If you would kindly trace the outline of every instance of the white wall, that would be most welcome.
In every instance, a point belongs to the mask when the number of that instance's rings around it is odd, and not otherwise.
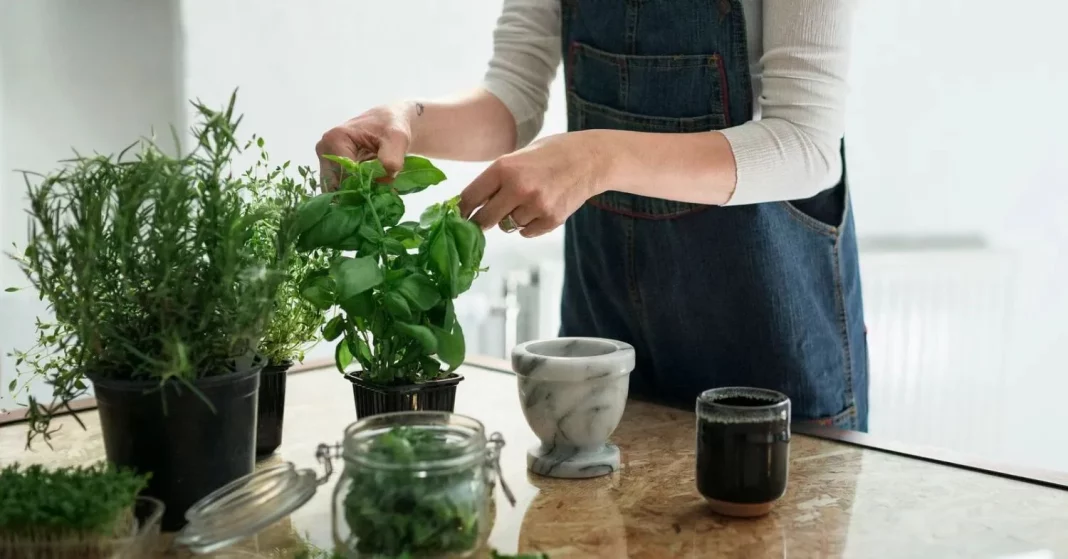
[[[13,168],[46,172],[56,168],[56,161],[70,156],[72,147],[84,152],[111,152],[123,148],[140,135],[147,135],[153,127],[170,137],[166,127],[172,123],[184,130],[184,96],[180,86],[182,47],[177,0],[146,2],[138,0],[38,0],[31,2],[0,2],[0,157],[0,246],[6,255],[14,242],[23,247],[26,238],[25,185]],[[35,294],[28,291],[14,294],[0,293],[0,355],[14,348],[27,349],[33,342],[33,317],[44,311]],[[12,407],[6,388],[14,373],[13,360],[3,356],[0,360],[0,408]],[[0,286],[25,285],[24,278],[7,256],[0,258]],[[42,385],[37,392],[47,394]]]
[[[1014,257],[1016,286],[1010,295],[1011,314],[1002,339],[1006,385],[988,414],[1000,417],[1002,426],[1009,429],[1002,460],[1068,471],[1068,453],[1054,427],[1068,421],[1068,409],[1061,401],[1068,388],[1063,347],[1068,340],[1068,290],[1064,279],[1068,271],[1068,148],[1064,130],[1068,122],[1068,74],[1063,57],[1067,48],[1063,27],[1068,5],[1047,0],[1023,0],[1006,4],[992,0],[901,0],[863,2],[854,40],[853,86],[848,117],[849,160],[859,232],[863,235],[981,234],[995,248]],[[961,390],[961,395],[992,381],[977,374]]]
[[[444,96],[478,86],[492,52],[492,33],[502,0],[470,2],[415,0],[388,2],[357,2],[334,0],[303,2],[232,0],[226,2],[182,1],[182,20],[186,35],[186,69],[184,90],[211,103],[221,103],[238,86],[238,107],[245,116],[242,133],[264,135],[272,160],[315,165],[314,144],[327,129],[376,105],[403,98]],[[484,164],[439,162],[450,180],[420,194],[404,197],[410,219],[417,217],[425,206],[457,194],[484,168]],[[496,297],[501,275],[508,267],[503,259],[512,254],[519,240],[494,231],[488,241],[486,260],[492,270],[476,282],[472,295],[477,299],[481,289],[487,296],[471,307],[483,308],[488,300]],[[544,134],[567,130],[561,95],[555,95]],[[560,234],[539,242],[544,255],[559,253]],[[332,355],[327,343],[308,353],[311,358]],[[478,341],[468,331],[469,345],[478,346]],[[491,337],[486,343],[495,347],[500,341]],[[518,244],[529,252],[531,244]]]

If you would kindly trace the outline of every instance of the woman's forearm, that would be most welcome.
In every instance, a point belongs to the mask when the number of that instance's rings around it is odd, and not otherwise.
[[[407,101],[402,103],[402,109],[408,117],[411,128],[411,143],[409,151],[433,158],[466,161],[488,161],[513,151],[516,145],[516,123],[510,111],[498,98],[483,89],[478,89],[470,93],[450,99],[434,101]]]
[[[736,184],[736,166],[731,146],[726,137],[717,132],[666,134],[610,130],[592,130],[575,133],[589,135],[588,141],[596,145],[596,157],[601,159],[602,175],[596,186],[598,191],[609,190],[697,204],[724,205],[730,200]]]

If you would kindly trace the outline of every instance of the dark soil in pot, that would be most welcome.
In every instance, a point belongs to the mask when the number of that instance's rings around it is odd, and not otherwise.
[[[260,367],[192,381],[200,395],[175,380],[161,386],[158,381],[133,381],[92,378],[108,460],[142,473],[151,471],[152,477],[142,494],[160,499],[166,506],[162,521],[163,531],[176,531],[185,524],[185,511],[197,501],[214,490],[253,471],[255,459],[255,443]]]
[[[256,453],[257,459],[265,458],[274,453],[281,443],[282,439],[287,373],[293,364],[292,360],[281,363],[271,363],[262,369],[260,381],[256,444]]]
[[[386,386],[369,383],[361,379],[352,372],[344,376],[352,383],[357,417],[362,418],[384,413],[403,411],[442,411],[453,412],[457,385],[465,378],[458,374],[451,374],[445,378],[417,384]]]

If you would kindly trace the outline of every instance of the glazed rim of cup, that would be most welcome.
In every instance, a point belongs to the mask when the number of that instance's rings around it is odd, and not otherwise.
[[[723,387],[705,390],[697,397],[700,405],[738,412],[773,410],[789,404],[789,398],[783,393],[768,389],[749,387]],[[768,402],[766,405],[742,406],[721,403],[724,399],[738,397],[749,398]]]

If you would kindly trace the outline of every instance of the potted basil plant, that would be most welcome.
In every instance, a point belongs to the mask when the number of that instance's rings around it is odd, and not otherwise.
[[[388,412],[411,410],[453,411],[457,385],[463,377],[454,372],[466,357],[464,335],[453,306],[456,297],[470,288],[479,271],[486,241],[479,226],[459,216],[458,197],[426,209],[419,222],[401,222],[406,210],[401,197],[444,181],[446,175],[425,158],[408,155],[400,172],[389,178],[379,160],[358,163],[343,157],[328,156],[342,171],[338,189],[306,200],[297,210],[298,251],[330,250],[353,251],[353,256],[336,256],[329,265],[309,274],[301,284],[302,296],[321,310],[339,308],[341,312],[327,322],[322,331],[327,341],[336,341],[335,364],[352,384],[358,417]],[[354,363],[359,366],[352,372],[347,369]]]
[[[164,530],[174,530],[185,524],[184,510],[211,491],[253,471],[256,412],[262,358],[257,352],[293,251],[293,207],[277,206],[280,225],[272,236],[273,259],[263,259],[249,240],[267,213],[251,204],[249,180],[230,171],[231,161],[240,148],[235,138],[238,123],[232,98],[222,112],[194,102],[198,115],[192,150],[172,155],[143,139],[116,156],[76,156],[48,175],[32,180],[27,176],[30,221],[29,240],[19,263],[30,283],[47,303],[55,319],[38,321],[38,344],[34,350],[16,353],[16,364],[54,388],[51,404],[28,397],[28,445],[37,437],[50,438],[52,417],[93,388],[109,462],[152,476],[144,493],[165,503]]]
[[[305,166],[297,167],[298,179],[288,175],[289,161],[271,169],[263,138],[254,138],[246,147],[246,151],[256,145],[260,153],[258,160],[245,176],[250,186],[253,209],[266,217],[254,226],[250,242],[258,256],[272,268],[284,272],[275,300],[274,312],[264,331],[258,352],[267,360],[261,371],[256,436],[256,454],[259,459],[270,455],[280,446],[282,439],[287,373],[294,363],[304,360],[304,350],[315,341],[325,320],[325,313],[300,296],[300,283],[305,275],[328,264],[333,251],[315,250],[299,258],[290,258],[284,267],[280,261],[275,241],[288,210],[292,209],[317,188],[314,172]]]

